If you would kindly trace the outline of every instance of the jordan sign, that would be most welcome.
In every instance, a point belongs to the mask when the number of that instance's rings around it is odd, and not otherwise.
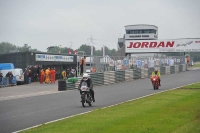
[[[125,43],[125,51],[126,53],[147,52],[200,52],[200,39],[178,39],[174,40],[126,40]]]

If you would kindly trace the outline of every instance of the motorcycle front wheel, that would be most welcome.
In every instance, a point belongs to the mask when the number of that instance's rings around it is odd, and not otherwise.
[[[156,89],[156,82],[154,82],[153,87],[155,91]]]
[[[86,96],[84,92],[81,96],[82,104],[83,108],[84,107],[86,106],[84,104],[86,99],[85,98],[85,97]]]

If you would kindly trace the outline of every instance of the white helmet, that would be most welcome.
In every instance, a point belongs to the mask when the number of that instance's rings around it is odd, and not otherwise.
[[[84,74],[83,75],[83,79],[84,81],[88,80],[89,75],[86,73]]]

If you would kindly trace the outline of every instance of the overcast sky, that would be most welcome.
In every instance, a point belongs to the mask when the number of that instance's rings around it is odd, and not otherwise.
[[[150,24],[158,26],[158,39],[165,39],[188,38],[200,38],[200,0],[0,0],[0,42],[8,42],[18,46],[22,46],[26,43],[28,45],[41,51],[46,51],[47,46],[53,46],[70,47],[70,42],[73,42],[73,49],[77,49],[80,45],[89,43],[88,39],[92,35],[94,39],[94,45],[98,50],[104,45],[109,46],[107,47],[117,49],[117,39],[121,37],[125,34],[125,25],[144,24]]]

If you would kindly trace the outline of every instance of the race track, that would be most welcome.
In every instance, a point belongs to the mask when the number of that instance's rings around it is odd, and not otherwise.
[[[100,108],[123,102],[132,99],[162,91],[192,83],[200,81],[200,70],[196,70],[192,71],[189,71],[176,74],[166,75],[161,76],[161,83],[162,85],[159,90],[153,90],[153,87],[151,86],[150,79],[140,79],[127,82],[120,83],[109,85],[97,87],[94,88],[95,92],[95,97],[96,101],[92,107],[86,106],[88,107],[83,108],[80,102],[80,94],[77,90],[73,90],[61,92],[56,92],[57,88],[57,84],[50,86],[55,90],[51,92],[53,93],[49,93],[41,95],[30,95],[28,97],[24,97],[6,98],[0,95],[0,133],[8,133],[20,130],[40,124],[44,123],[65,117],[81,113]],[[40,88],[38,87],[46,86],[36,83],[31,85],[32,87],[37,86],[38,91]],[[6,88],[11,90],[16,87],[14,87],[10,88]],[[0,93],[4,89],[0,88]],[[9,97],[15,94],[12,93]],[[20,86],[16,86],[19,88],[20,92]],[[28,95],[27,93],[22,96]],[[16,93],[18,91],[15,89]]]

